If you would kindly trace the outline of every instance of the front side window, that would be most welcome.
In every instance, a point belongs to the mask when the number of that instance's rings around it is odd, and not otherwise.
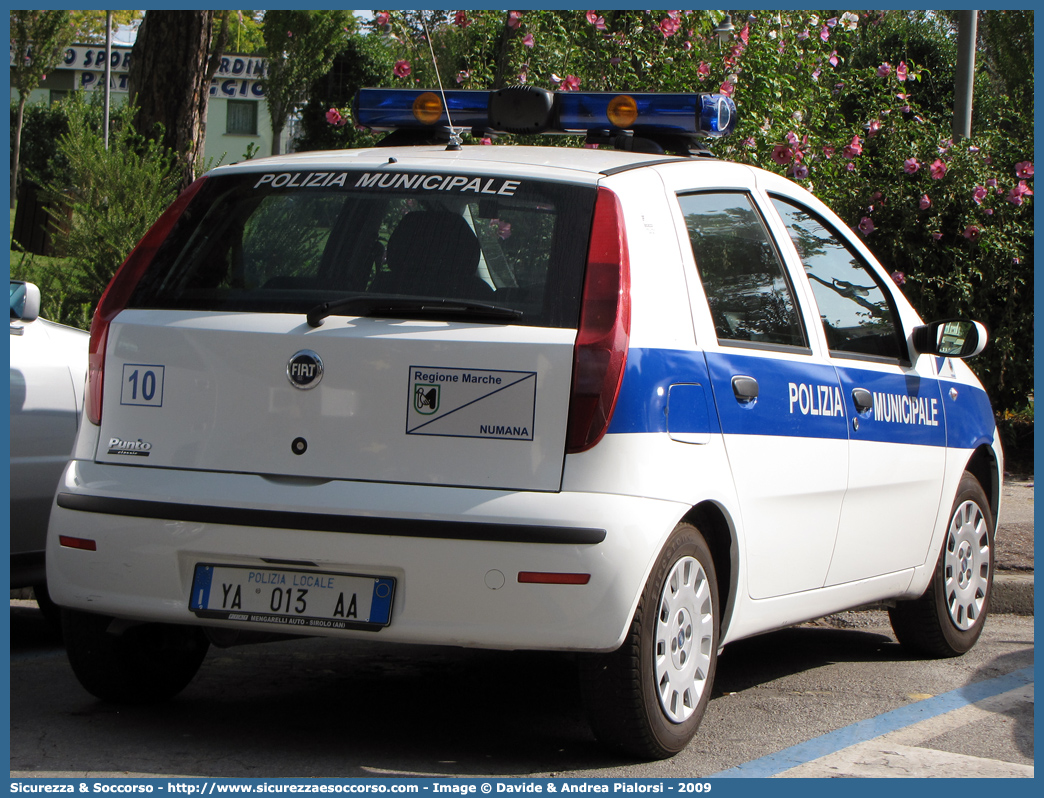
[[[786,225],[803,264],[815,297],[831,354],[836,357],[901,359],[903,348],[899,334],[901,327],[887,293],[862,258],[842,240],[840,236],[809,210],[790,201],[775,197],[772,201]]]
[[[746,194],[735,192],[708,192],[680,196],[679,200],[696,264],[708,301],[718,340],[725,344],[808,347],[792,288],[782,263],[759,214]]]
[[[587,241],[596,192],[594,187],[499,177],[378,172],[302,171],[209,177],[146,272],[131,302],[134,307],[305,313],[320,303],[359,300],[360,306],[387,298],[384,306],[416,307],[419,299],[433,299],[432,308],[458,301],[489,304],[516,311],[519,325],[566,327],[577,325]]]

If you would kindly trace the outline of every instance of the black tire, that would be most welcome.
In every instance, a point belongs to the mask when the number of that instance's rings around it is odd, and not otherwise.
[[[694,526],[682,522],[671,534],[644,589],[624,645],[612,653],[587,655],[580,659],[583,699],[593,731],[602,743],[622,753],[646,759],[666,759],[681,751],[695,735],[710,698],[716,668],[720,624],[716,575],[710,551],[702,535]]]
[[[62,624],[61,618],[62,614],[61,608],[50,598],[45,582],[32,586],[33,597],[37,603],[40,610],[47,622],[57,633],[61,634]]]
[[[994,570],[994,521],[988,499],[978,480],[968,472],[963,475],[950,515],[946,535],[931,582],[923,595],[917,599],[899,602],[889,612],[892,629],[899,643],[916,654],[937,658],[956,657],[970,650],[978,640],[988,615]]]
[[[129,627],[120,634],[110,633],[111,617],[64,609],[62,613],[64,640],[69,661],[78,680],[89,693],[102,700],[121,704],[148,704],[167,700],[185,688],[198,671],[209,647],[209,642],[202,630],[196,627],[161,624],[145,624]]]

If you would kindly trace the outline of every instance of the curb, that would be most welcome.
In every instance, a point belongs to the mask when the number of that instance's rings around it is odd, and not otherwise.
[[[1034,577],[1032,573],[997,572],[994,576],[992,595],[990,601],[989,613],[998,614],[1010,614],[1034,616]]]

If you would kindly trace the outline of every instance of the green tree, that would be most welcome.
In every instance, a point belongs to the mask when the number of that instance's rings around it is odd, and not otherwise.
[[[65,285],[78,302],[96,302],[119,266],[151,225],[177,196],[180,176],[168,152],[157,143],[138,134],[131,123],[135,109],[129,103],[114,110],[108,150],[99,127],[100,117],[77,95],[68,105],[69,124],[67,132],[58,139],[56,149],[66,165],[60,180],[46,185],[52,207],[72,210],[71,228],[64,240],[62,255],[68,259]]]
[[[360,88],[383,85],[392,75],[393,63],[389,49],[379,36],[354,34],[348,38],[344,48],[336,57],[330,70],[312,83],[307,95],[307,100],[301,110],[301,134],[294,148],[301,151],[368,146],[374,143],[376,137],[356,128],[337,109],[347,107]]]
[[[282,132],[290,115],[303,103],[305,92],[314,81],[329,71],[337,54],[344,48],[347,36],[355,25],[352,12],[339,10],[313,11],[270,10],[265,12],[263,23],[265,54],[268,60],[265,82],[265,95],[269,110],[273,134],[271,154],[280,154]]]
[[[73,43],[82,44],[105,44],[105,31],[106,11],[92,10],[70,10],[71,22],[75,29]],[[113,16],[112,24],[114,31],[117,26],[127,26],[134,25],[140,22],[143,12],[136,10],[117,10],[112,12]]]
[[[264,52],[264,42],[261,18],[262,11],[228,11],[229,35],[227,48],[229,52],[240,54],[252,54]]]
[[[20,160],[21,138],[25,107],[30,95],[38,86],[47,73],[59,65],[75,33],[68,11],[30,11],[10,11],[11,43],[11,85],[18,95],[18,105],[13,144],[14,155],[11,177],[10,195],[12,206],[16,200],[17,187],[20,177]]]
[[[137,107],[136,128],[141,135],[156,138],[162,147],[172,152],[179,165],[181,189],[187,187],[195,177],[196,165],[204,150],[211,79],[219,63],[228,29],[228,12],[216,12],[221,21],[216,39],[213,32],[215,11],[152,11],[147,12],[139,30],[133,49],[128,80],[130,100]]]

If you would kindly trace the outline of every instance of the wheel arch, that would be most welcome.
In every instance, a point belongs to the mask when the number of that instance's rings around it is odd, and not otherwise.
[[[711,552],[717,577],[720,636],[723,640],[734,610],[737,591],[739,564],[738,546],[734,527],[725,511],[716,502],[706,501],[692,507],[682,520],[691,524],[700,530]]]
[[[990,446],[983,444],[974,451],[966,466],[965,470],[971,473],[979,482],[986,494],[995,523],[998,516],[1001,494],[1001,476],[996,454]]]

